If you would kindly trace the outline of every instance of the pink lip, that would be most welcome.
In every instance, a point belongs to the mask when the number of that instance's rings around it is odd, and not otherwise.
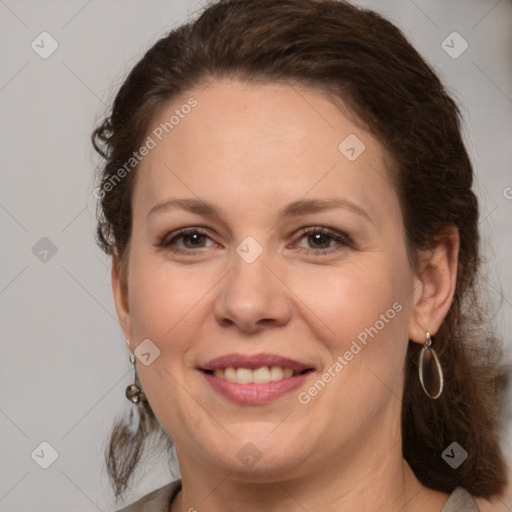
[[[203,372],[204,377],[216,392],[233,401],[243,404],[253,405],[262,404],[278,398],[290,392],[301,385],[310,374],[309,373],[303,374],[288,378],[284,378],[278,381],[265,384],[240,384],[231,382],[215,377],[214,375]]]
[[[265,366],[279,366],[292,369],[296,372],[300,372],[309,369],[313,369],[312,365],[305,364],[288,358],[273,354],[264,353],[251,356],[234,353],[222,356],[213,359],[202,365],[200,369],[204,370],[213,371],[217,369],[224,369],[229,367],[255,369]]]
[[[262,384],[239,384],[215,377],[211,372],[217,369],[224,369],[229,367],[255,369],[265,366],[278,366],[292,369],[297,373],[308,369],[314,370],[313,366],[273,354],[261,354],[250,356],[239,354],[230,354],[215,358],[206,363],[199,368],[207,381],[215,391],[232,401],[243,404],[253,405],[262,404],[276,399],[292,391],[301,385],[311,372],[296,375],[273,382]]]

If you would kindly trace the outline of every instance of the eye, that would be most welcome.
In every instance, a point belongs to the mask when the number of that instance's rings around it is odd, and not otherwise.
[[[189,253],[191,250],[209,247],[205,245],[207,240],[211,240],[207,232],[199,228],[189,227],[191,228],[184,228],[163,237],[158,244],[159,247],[167,249],[177,253]]]
[[[352,241],[348,235],[322,227],[315,227],[313,228],[306,228],[300,231],[301,238],[304,238],[308,240],[308,248],[299,247],[301,253],[308,255],[321,256],[333,253],[348,247],[354,248]]]

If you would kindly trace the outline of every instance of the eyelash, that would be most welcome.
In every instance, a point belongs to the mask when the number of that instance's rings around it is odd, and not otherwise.
[[[306,236],[312,236],[317,234],[321,234],[326,236],[340,245],[321,249],[299,248],[301,253],[306,253],[307,256],[324,256],[340,250],[344,248],[354,248],[353,242],[348,235],[331,230],[324,227],[319,226],[311,228],[305,228],[299,231],[298,235],[302,238]],[[157,247],[169,250],[177,254],[189,254],[195,251],[192,249],[183,249],[172,247],[173,243],[181,238],[195,234],[198,234],[210,238],[207,232],[200,228],[193,227],[184,228],[165,236],[159,242]],[[197,249],[202,249],[205,247],[200,247]]]

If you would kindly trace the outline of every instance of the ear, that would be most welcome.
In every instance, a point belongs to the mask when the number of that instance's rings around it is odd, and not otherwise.
[[[418,272],[414,280],[414,300],[413,311],[409,323],[409,339],[420,343],[424,343],[426,330],[433,335],[437,332],[449,310],[452,303],[456,285],[459,244],[459,238],[458,229],[454,226],[449,226],[438,236],[436,245],[433,249],[421,252]]]
[[[113,255],[112,260],[111,280],[115,305],[121,327],[126,340],[130,340],[131,330],[131,322],[130,315],[128,294],[127,273],[123,264],[119,262],[117,255]]]

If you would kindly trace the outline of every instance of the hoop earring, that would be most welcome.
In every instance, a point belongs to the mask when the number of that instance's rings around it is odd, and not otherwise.
[[[134,383],[127,386],[125,394],[127,399],[134,404],[138,405],[142,401],[147,401],[144,393],[138,385],[134,381]],[[136,381],[135,355],[132,352],[129,359],[134,369],[134,380]]]
[[[438,399],[442,392],[444,383],[443,371],[436,353],[432,347],[431,349],[432,342],[430,333],[427,331],[424,345],[420,353],[419,360],[419,378],[424,391],[426,395],[433,399]]]

